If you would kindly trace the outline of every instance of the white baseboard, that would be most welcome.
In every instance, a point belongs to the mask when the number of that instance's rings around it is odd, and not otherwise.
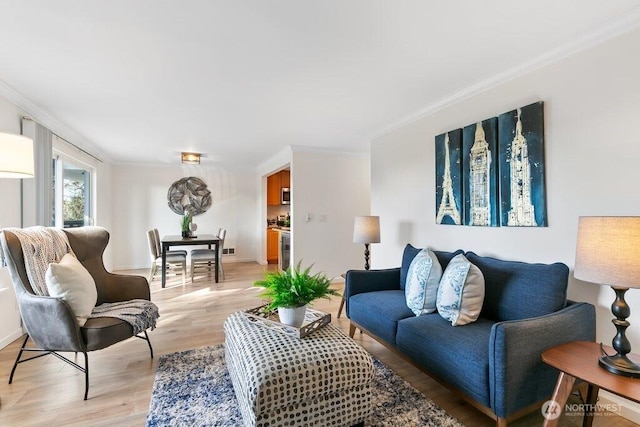
[[[621,416],[635,423],[640,424],[640,404],[636,403],[613,394],[604,390],[600,390],[598,397],[598,404],[610,409],[617,415]]]
[[[1,349],[12,343],[12,342],[21,337],[24,333],[21,327],[12,332],[8,335],[0,339],[0,349]]]

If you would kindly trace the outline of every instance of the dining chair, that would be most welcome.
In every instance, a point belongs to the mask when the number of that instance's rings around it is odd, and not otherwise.
[[[162,268],[162,254],[160,250],[159,251],[160,245],[159,239],[155,236],[157,231],[151,230],[147,230],[147,234],[149,249],[151,263],[148,281],[152,281],[159,267]],[[166,257],[166,264],[168,269],[178,267],[181,269],[183,286],[186,283],[186,251],[168,251]]]
[[[221,275],[224,281],[225,276],[222,264],[222,253],[227,230],[222,227],[219,231],[218,236],[220,240],[218,247],[220,252],[219,261],[218,263],[215,249],[195,249],[191,251],[191,262],[190,271],[191,281],[194,282],[194,275],[196,271],[206,271],[208,276],[213,268],[218,268]]]
[[[154,235],[156,247],[156,250],[160,257],[162,255],[161,242],[159,232],[157,228],[152,229]],[[186,256],[187,256],[187,251],[185,250],[169,250],[168,249],[167,254],[182,254]]]

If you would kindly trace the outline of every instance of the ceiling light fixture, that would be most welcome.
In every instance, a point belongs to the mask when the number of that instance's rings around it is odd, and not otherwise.
[[[200,164],[201,153],[186,152],[182,152],[181,155],[181,160],[183,164],[191,164],[195,165]]]

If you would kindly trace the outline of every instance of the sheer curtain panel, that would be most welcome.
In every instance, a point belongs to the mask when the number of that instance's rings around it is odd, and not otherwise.
[[[22,118],[22,134],[33,139],[34,145],[35,175],[33,179],[22,180],[22,227],[27,227],[37,225],[48,226],[52,226],[52,196],[51,192],[52,184],[52,132],[48,129],[28,117]]]

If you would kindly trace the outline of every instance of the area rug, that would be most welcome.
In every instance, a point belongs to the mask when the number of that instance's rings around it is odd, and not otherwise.
[[[242,426],[242,420],[224,358],[224,345],[219,345],[165,355],[160,357],[154,384],[146,426]],[[463,425],[393,372],[381,362],[374,358],[375,373],[373,388],[373,413],[371,419],[366,422],[365,426],[431,426],[458,427]]]

